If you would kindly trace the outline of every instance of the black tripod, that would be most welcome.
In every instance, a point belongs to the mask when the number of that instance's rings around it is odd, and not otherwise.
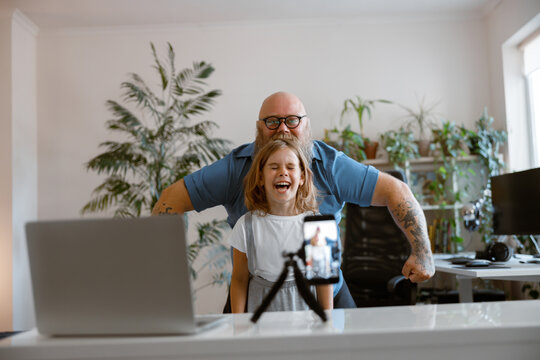
[[[309,307],[325,322],[327,319],[326,314],[311,292],[302,273],[299,268],[295,258],[298,256],[298,253],[289,253],[283,252],[283,257],[288,258],[284,264],[284,268],[278,279],[251,318],[252,323],[256,323],[262,314],[268,307],[287,277],[289,271],[289,267],[292,267],[297,287],[300,294]]]

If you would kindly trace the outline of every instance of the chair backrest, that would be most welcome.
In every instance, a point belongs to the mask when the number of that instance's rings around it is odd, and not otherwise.
[[[347,284],[358,307],[400,305],[415,303],[416,287],[407,280],[405,286],[401,284],[398,291],[389,291],[388,288],[392,278],[401,275],[402,266],[410,254],[410,246],[408,240],[394,221],[386,207],[361,207],[357,205],[348,203],[346,207],[346,225],[342,269]],[[405,182],[407,181],[403,172],[395,170],[388,173]]]

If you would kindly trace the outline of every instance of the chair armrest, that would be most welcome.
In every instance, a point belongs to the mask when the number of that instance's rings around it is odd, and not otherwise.
[[[417,284],[412,282],[408,279],[407,279],[402,275],[397,275],[390,279],[387,283],[387,289],[389,293],[396,298],[403,300],[402,305],[416,305],[417,289]]]
[[[388,292],[392,293],[396,293],[398,286],[405,286],[406,284],[405,281],[409,282],[411,282],[402,275],[397,275],[388,280],[387,284],[387,288]],[[411,285],[409,284],[408,284],[407,285]]]

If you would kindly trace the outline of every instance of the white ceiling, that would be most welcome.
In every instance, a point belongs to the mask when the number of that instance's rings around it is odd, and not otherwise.
[[[10,8],[18,8],[40,28],[98,27],[206,23],[221,23],[245,21],[302,20],[311,20],[323,18],[344,19],[363,18],[373,16],[397,16],[401,17],[433,15],[483,16],[495,7],[501,0],[0,0],[1,7],[6,5]]]

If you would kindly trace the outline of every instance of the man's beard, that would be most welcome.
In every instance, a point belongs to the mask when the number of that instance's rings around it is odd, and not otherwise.
[[[298,141],[300,149],[304,156],[308,164],[311,164],[313,157],[313,141],[309,127],[306,130],[305,135],[303,139],[298,138],[291,133],[275,133],[267,142],[263,137],[262,133],[257,127],[256,134],[254,153],[253,156],[255,156],[269,141],[279,139],[293,139]]]

